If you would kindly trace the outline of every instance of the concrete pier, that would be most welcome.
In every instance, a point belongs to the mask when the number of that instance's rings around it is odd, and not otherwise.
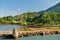
[[[41,35],[45,35],[56,34],[60,34],[60,30],[51,30],[53,29],[42,30],[35,28],[36,29],[29,28],[29,30],[27,31],[19,29],[13,29],[13,32],[8,31],[2,32],[0,32],[0,35],[5,35],[5,38],[7,35],[7,37],[11,36],[9,37],[13,36],[14,38],[25,37],[34,36]]]

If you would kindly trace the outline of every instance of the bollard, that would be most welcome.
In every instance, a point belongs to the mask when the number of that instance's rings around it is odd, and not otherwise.
[[[13,37],[17,39],[18,38],[18,34],[17,29],[13,29]]]

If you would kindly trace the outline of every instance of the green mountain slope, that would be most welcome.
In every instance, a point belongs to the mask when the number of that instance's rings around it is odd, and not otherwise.
[[[48,12],[59,12],[60,14],[60,2],[58,3],[52,7],[51,7],[45,11]]]
[[[56,26],[58,26],[56,25],[60,26],[60,3],[59,3],[54,6],[46,10],[38,12],[29,12],[18,15],[20,16],[17,15],[13,17],[14,16],[9,16],[0,18],[0,23],[5,23],[5,24],[7,23],[10,24],[8,23],[13,24],[22,24],[20,23],[25,24],[26,23],[32,25],[38,25],[36,26],[40,25],[39,26],[43,25],[48,26],[53,26],[51,25]]]

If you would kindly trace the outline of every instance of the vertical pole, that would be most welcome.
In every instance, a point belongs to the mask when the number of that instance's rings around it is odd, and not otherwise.
[[[18,19],[20,16],[20,8],[18,8]]]
[[[25,19],[24,24],[24,29],[27,30],[27,20],[26,22],[27,18],[27,16],[28,15],[24,14]]]

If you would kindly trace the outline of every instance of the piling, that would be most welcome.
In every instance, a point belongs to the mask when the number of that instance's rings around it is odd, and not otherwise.
[[[18,39],[16,38],[18,38],[18,34],[17,29],[13,29],[13,34],[12,34],[14,38]]]

